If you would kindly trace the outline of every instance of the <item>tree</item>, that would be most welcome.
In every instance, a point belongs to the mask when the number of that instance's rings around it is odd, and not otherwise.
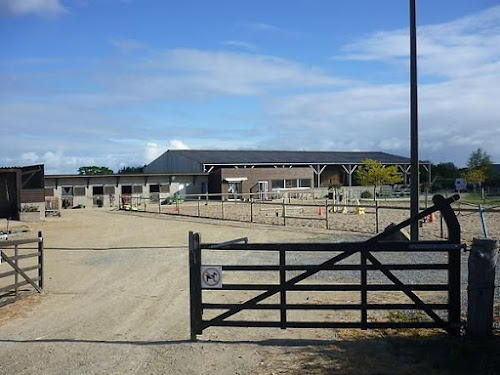
[[[480,148],[479,147],[476,151],[472,152],[468,160],[467,166],[469,169],[478,168],[490,169],[492,165],[491,158],[489,154],[488,154]]]
[[[433,182],[434,188],[438,189],[445,188],[453,189],[455,185],[455,179],[461,175],[459,170],[454,163],[450,162],[446,162],[444,163],[440,163],[436,165],[433,164],[431,168],[433,178]]]
[[[477,185],[481,186],[481,185],[486,179],[486,175],[483,169],[481,168],[473,168],[471,169],[467,169],[463,174],[463,176],[467,182],[473,184],[474,190],[475,191]]]
[[[479,147],[476,151],[472,152],[468,160],[467,166],[467,170],[463,173],[463,177],[465,178],[468,183],[472,183],[475,191],[477,186],[482,184],[487,179],[493,176],[493,171],[491,159],[490,155],[488,154]]]
[[[402,177],[398,173],[398,168],[396,165],[386,166],[382,165],[382,163],[378,161],[370,159],[364,159],[362,165],[357,169],[356,174],[357,181],[362,185],[367,186],[374,185],[374,198],[375,196],[377,186],[388,184],[392,185],[402,181]]]
[[[117,173],[120,174],[139,174],[144,172],[144,168],[147,166],[145,165],[141,167],[139,166],[129,166],[121,168]]]
[[[78,168],[78,173],[81,175],[94,175],[109,174],[113,174],[113,171],[107,167],[100,166],[85,166]]]

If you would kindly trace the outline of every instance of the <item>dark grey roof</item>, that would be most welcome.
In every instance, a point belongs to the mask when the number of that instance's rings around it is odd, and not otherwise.
[[[230,165],[237,164],[360,164],[367,158],[390,164],[410,164],[409,158],[382,152],[356,152],[306,151],[269,151],[245,150],[169,150],[170,153],[176,153],[190,159],[203,164],[226,164]]]

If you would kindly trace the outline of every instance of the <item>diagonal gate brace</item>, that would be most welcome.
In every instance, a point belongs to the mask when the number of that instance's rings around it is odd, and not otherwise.
[[[40,293],[43,293],[43,291],[36,283],[32,281],[30,277],[26,275],[26,273],[15,264],[7,255],[0,251],[1,257],[3,259],[17,272],[31,285]]]

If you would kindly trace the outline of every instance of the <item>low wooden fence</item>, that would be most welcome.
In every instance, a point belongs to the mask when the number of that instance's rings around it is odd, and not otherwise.
[[[31,287],[39,293],[43,292],[44,283],[43,264],[44,248],[42,232],[38,232],[38,237],[34,238],[20,239],[10,239],[0,241],[0,254],[1,258],[0,269],[0,297],[15,296],[19,294],[21,287],[27,286]]]
[[[254,195],[243,196],[242,200],[227,200],[230,195],[212,194],[188,195],[181,197],[165,197],[153,200],[146,196],[136,196],[128,197],[129,209],[145,212],[184,216],[287,226],[321,228],[333,230],[349,231],[371,233],[379,233],[390,224],[401,221],[409,217],[410,210],[408,202],[397,202],[381,200],[362,202],[358,204],[346,203],[336,203],[329,199],[320,200],[316,199],[298,199],[290,197],[272,200],[260,200]],[[458,201],[453,204],[452,208],[456,214],[464,230],[464,238],[471,240],[473,236],[479,236],[482,232],[479,206]],[[423,218],[420,222],[422,229],[422,238],[447,238],[448,234],[441,215],[438,211],[435,215]],[[495,223],[499,219],[500,211],[500,206],[481,207],[487,222]],[[490,236],[494,238],[500,237],[500,227],[491,225],[490,230]],[[422,201],[421,211],[426,208],[425,201]]]

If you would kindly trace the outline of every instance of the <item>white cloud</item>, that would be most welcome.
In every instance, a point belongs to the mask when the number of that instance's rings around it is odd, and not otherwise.
[[[240,48],[250,51],[254,51],[257,49],[255,45],[251,43],[243,41],[237,40],[227,40],[220,43],[227,46],[228,46]]]
[[[497,70],[500,57],[500,6],[496,6],[478,13],[445,23],[420,26],[417,31],[418,62],[420,71],[424,74],[431,74],[446,77],[473,76],[484,71]],[[344,60],[379,61],[398,64],[408,68],[409,46],[409,33],[407,29],[401,29],[390,31],[378,31],[342,48],[342,53],[334,58]]]
[[[55,151],[57,152],[50,151],[39,153],[31,151],[22,153],[19,160],[22,165],[35,164],[44,164],[46,174],[54,174],[61,173],[76,174],[79,167],[99,164],[99,160],[104,162],[104,159],[88,157],[81,157],[65,155],[62,150]]]
[[[68,12],[67,8],[62,5],[60,0],[0,0],[0,11],[8,14],[17,16],[26,15],[34,15],[42,17],[55,17]]]
[[[109,85],[111,90],[116,93],[132,93],[139,98],[148,100],[162,98],[204,98],[218,96],[249,96],[262,95],[278,90],[303,88],[344,86],[354,81],[332,76],[320,69],[277,57],[273,56],[223,51],[210,51],[195,49],[174,49],[150,54],[146,57],[133,61],[121,66],[114,61],[113,70],[102,76],[103,83]]]
[[[264,32],[272,32],[278,31],[282,30],[278,27],[270,24],[264,23],[241,23],[243,24],[239,24],[239,26],[255,31]]]
[[[167,148],[170,149],[189,149],[189,148],[185,143],[180,140],[176,139],[174,139],[170,141]]]
[[[132,39],[112,39],[114,40],[110,40],[110,42],[113,46],[117,48],[123,53],[127,53],[143,49],[147,46],[146,45],[136,40]]]
[[[183,141],[177,139],[173,139],[165,144],[160,143],[156,142],[148,142],[145,148],[144,155],[145,163],[150,163],[165,152],[170,149],[190,149]]]

